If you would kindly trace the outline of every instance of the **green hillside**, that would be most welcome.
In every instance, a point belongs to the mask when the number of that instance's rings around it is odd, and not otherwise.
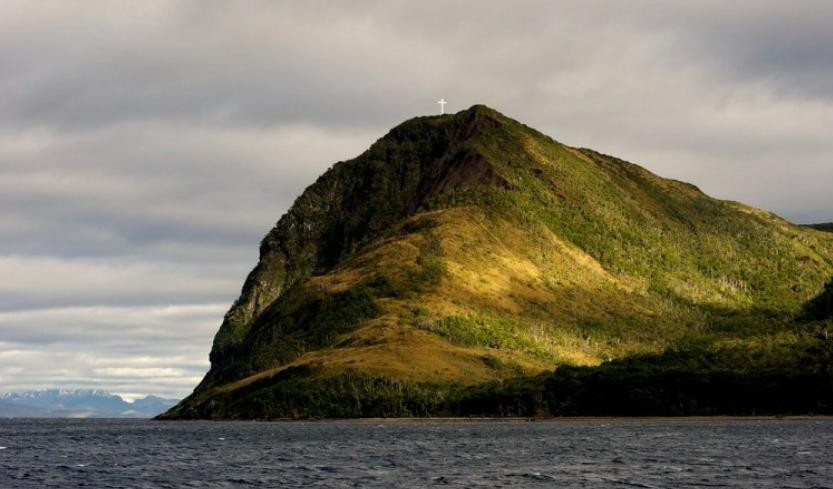
[[[396,127],[355,159],[337,163],[308,188],[260,243],[260,259],[214,338],[210,371],[191,396],[165,415],[169,418],[347,416],[574,414],[599,411],[597,404],[617,400],[580,397],[593,382],[585,375],[630,386],[624,373],[645,369],[643,379],[657,386],[686,372],[819,372],[824,383],[825,364],[805,366],[813,351],[827,351],[821,336],[831,315],[808,314],[831,295],[823,289],[833,275],[833,234],[792,224],[770,213],[708,196],[689,184],[659,177],[638,166],[591,150],[569,147],[481,105],[456,114],[414,118]],[[677,401],[661,392],[653,402],[660,407]],[[652,376],[673,373],[661,382]],[[724,405],[707,412],[731,411]]]

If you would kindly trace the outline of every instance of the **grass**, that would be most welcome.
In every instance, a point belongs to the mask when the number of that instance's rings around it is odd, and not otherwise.
[[[528,352],[535,352],[536,348],[533,342],[526,338],[524,326],[509,319],[472,318],[459,316],[450,316],[436,320],[425,319],[416,321],[416,326],[438,335],[455,344],[496,349],[505,349]]]

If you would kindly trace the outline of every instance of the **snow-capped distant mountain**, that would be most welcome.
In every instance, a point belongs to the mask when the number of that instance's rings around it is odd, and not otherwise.
[[[173,399],[166,399],[150,395],[136,400],[132,403],[128,403],[118,396],[99,389],[44,389],[21,392],[12,392],[0,394],[0,417],[126,417],[145,418],[152,417],[166,410],[178,402]]]

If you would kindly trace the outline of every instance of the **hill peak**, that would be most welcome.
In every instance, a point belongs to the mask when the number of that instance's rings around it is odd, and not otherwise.
[[[473,115],[489,116],[497,118],[507,118],[506,116],[497,110],[490,107],[484,104],[475,104],[464,110],[459,111],[453,115],[457,116],[464,115],[475,116]]]
[[[507,123],[513,122],[518,123],[494,109],[482,104],[477,104],[466,109],[453,113],[413,117],[404,121],[393,128],[379,140],[384,140],[390,137],[396,138],[420,136],[413,130],[426,131],[451,131],[454,138],[449,141],[458,143],[467,139],[480,135],[485,128],[495,128]]]

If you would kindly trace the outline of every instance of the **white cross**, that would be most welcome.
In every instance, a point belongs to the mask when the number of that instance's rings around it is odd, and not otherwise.
[[[440,106],[440,113],[441,115],[444,114],[444,107],[447,102],[442,98],[437,102]]]

